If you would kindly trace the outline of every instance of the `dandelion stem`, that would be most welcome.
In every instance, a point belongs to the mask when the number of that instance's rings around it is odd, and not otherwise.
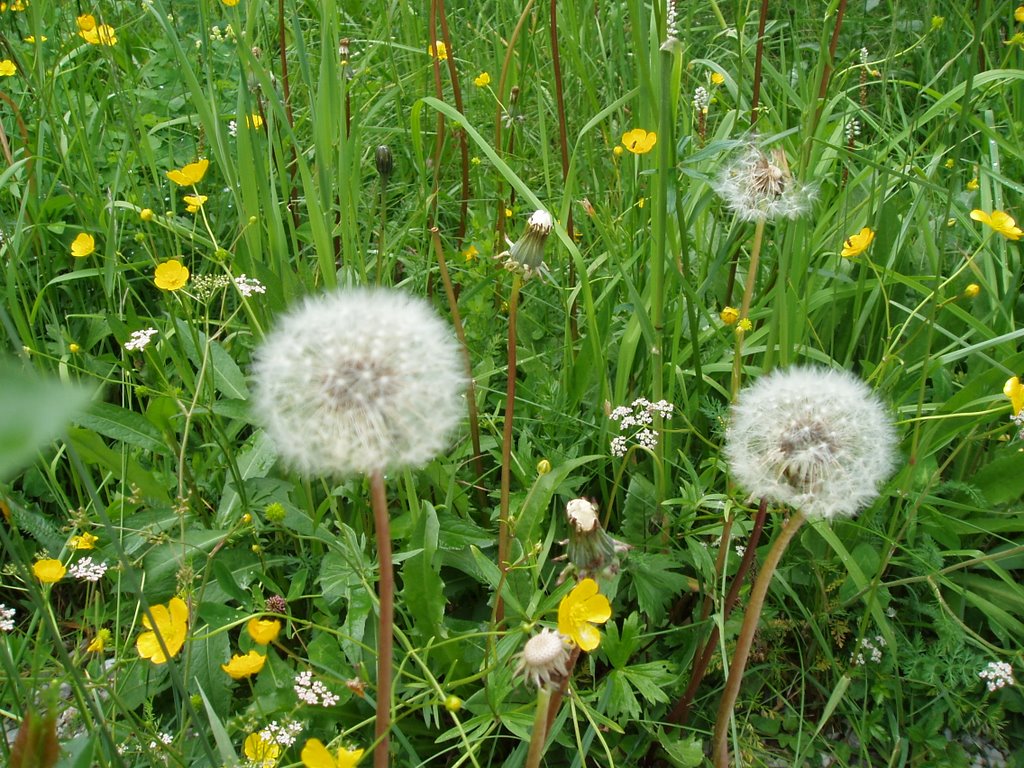
[[[713,764],[715,768],[729,768],[728,732],[730,723],[754,636],[760,619],[769,586],[782,556],[795,535],[806,519],[802,512],[796,511],[791,516],[770,549],[754,583],[730,667],[726,685],[717,714],[713,742]]]
[[[456,238],[457,248],[461,249],[467,226],[469,200],[471,196],[471,191],[469,173],[469,156],[467,136],[465,130],[459,130],[458,134],[460,150],[461,166],[461,186],[460,221]],[[453,100],[456,108],[460,114],[465,114],[456,64],[454,55],[449,55],[446,60],[452,87]],[[437,0],[437,17],[440,21],[441,35],[447,51],[454,52],[447,22],[444,0]],[[438,99],[443,98],[438,93]]]
[[[549,702],[551,698],[551,688],[547,685],[541,685],[538,689],[535,716],[528,753],[525,764],[525,768],[538,768],[544,753],[548,734],[548,718]]]
[[[509,554],[509,529],[508,525],[511,471],[511,455],[513,436],[513,423],[516,383],[516,343],[517,310],[522,280],[521,275],[515,274],[508,302],[509,310],[508,319],[507,382],[505,411],[503,429],[498,552],[498,565],[503,574],[507,571]],[[499,593],[496,598],[496,619],[499,624],[504,618],[503,601]]]
[[[378,656],[375,732],[374,768],[387,768],[389,761],[389,741],[392,667],[393,659],[394,580],[390,534],[390,524],[383,473],[378,470],[370,475],[371,497],[374,516],[379,568],[379,580],[378,585],[379,605]]]
[[[753,88],[751,104],[751,128],[755,128],[759,112],[759,102],[762,73],[762,65],[765,31],[768,12],[768,0],[762,0],[759,15],[758,34],[755,53],[755,67],[753,77]]]

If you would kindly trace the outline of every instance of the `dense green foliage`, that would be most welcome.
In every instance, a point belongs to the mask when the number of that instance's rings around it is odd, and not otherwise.
[[[0,91],[0,256],[5,357],[0,432],[0,604],[16,612],[0,639],[0,762],[47,766],[47,744],[60,740],[59,766],[209,766],[254,764],[245,739],[272,724],[297,723],[298,742],[265,756],[267,764],[298,765],[307,739],[372,751],[376,689],[378,567],[369,480],[301,477],[280,462],[251,404],[253,354],[279,314],[308,294],[381,283],[427,299],[465,334],[478,420],[462,422],[448,451],[425,466],[386,476],[397,585],[391,764],[525,766],[538,693],[516,670],[524,642],[556,618],[574,579],[566,571],[567,501],[593,498],[608,534],[631,547],[599,581],[613,608],[598,649],[578,655],[542,764],[557,766],[703,765],[751,577],[788,512],[773,504],[746,565],[741,565],[760,502],[732,484],[722,453],[730,404],[741,385],[775,368],[811,363],[854,371],[892,410],[900,464],[875,501],[856,518],[814,522],[800,531],[775,574],[738,701],[730,742],[742,765],[968,766],[988,746],[1024,766],[1024,698],[1016,683],[989,691],[979,673],[999,661],[1024,674],[1024,453],[1003,384],[1024,369],[1021,244],[970,212],[1024,214],[1024,23],[1006,3],[769,3],[680,3],[670,31],[663,2],[559,2],[553,28],[551,3],[296,0],[98,1],[93,6],[23,0],[3,7]],[[777,163],[785,192],[806,192],[806,213],[759,223],[741,220],[716,191],[716,178],[753,145]],[[497,259],[538,207],[554,215],[542,276],[521,282]],[[620,426],[609,415],[639,398],[672,403],[656,446],[610,450]],[[140,657],[139,639],[176,595],[190,607],[184,646],[162,665]],[[96,582],[70,575],[43,584],[32,563],[53,558],[69,568],[86,557],[111,566]],[[722,631],[682,729],[673,716],[714,627]],[[299,700],[294,679],[308,670],[339,699],[327,708]],[[259,673],[235,681],[220,666],[253,649],[267,657]],[[281,620],[281,635],[262,645],[246,630],[252,616]],[[195,187],[167,177],[203,157],[210,165]],[[636,128],[657,134],[650,151],[633,152],[621,139]],[[514,419],[508,406],[510,316],[515,320]],[[875,237],[860,253],[843,257],[844,242],[868,226]],[[504,508],[510,535],[507,574],[497,563]],[[132,333],[156,329],[139,350]],[[207,196],[191,213],[183,196]],[[735,581],[739,606],[724,610]]]

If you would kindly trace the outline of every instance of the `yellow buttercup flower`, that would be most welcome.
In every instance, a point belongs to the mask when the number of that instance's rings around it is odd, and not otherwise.
[[[590,578],[585,578],[577,584],[569,594],[560,602],[558,610],[558,631],[569,638],[583,650],[588,652],[597,648],[600,643],[600,633],[595,624],[604,624],[611,617],[611,608],[608,599],[599,593],[597,582]]]
[[[36,42],[37,38],[33,35],[29,35],[24,38],[25,42],[32,44]],[[44,35],[41,35],[38,39],[40,43],[42,42],[46,42],[48,38]]]
[[[79,34],[88,44],[95,45],[111,46],[115,45],[118,41],[114,27],[106,24],[97,24],[94,18],[90,14],[78,17]]]
[[[470,244],[463,252],[463,255],[466,262],[469,262],[473,260],[478,256],[479,252],[475,245]]]
[[[224,5],[229,7],[233,7],[238,5],[239,1],[240,0],[221,0]]]
[[[110,630],[103,628],[98,631],[93,639],[87,647],[85,651],[92,653],[99,653],[103,651],[111,639],[111,634]]]
[[[635,128],[623,134],[622,139],[622,145],[631,152],[635,154],[645,154],[653,148],[657,140],[657,136],[655,132],[649,132],[641,128]]]
[[[1014,416],[1020,414],[1024,408],[1024,387],[1021,383],[1019,377],[1015,376],[1007,380],[1003,389],[1003,393],[1011,402],[1012,412]]]
[[[318,739],[313,738],[307,741],[301,752],[301,758],[303,765],[307,768],[352,768],[356,765],[363,754],[364,750],[342,748],[338,750],[336,758]]]
[[[141,633],[136,642],[136,648],[140,656],[157,665],[164,664],[171,657],[177,655],[183,645],[187,632],[189,613],[187,604],[180,597],[174,597],[165,605],[151,605],[152,625],[149,616],[143,615],[142,624],[148,631]],[[166,656],[158,638],[162,638],[166,649]]]
[[[720,317],[724,324],[729,325],[735,324],[739,319],[739,310],[730,306],[725,306],[720,313]]]
[[[844,246],[841,252],[841,256],[847,258],[855,257],[863,253],[871,244],[875,236],[875,232],[870,227],[864,227],[856,234],[851,236],[844,241]]]
[[[78,550],[84,550],[93,549],[96,541],[98,541],[98,537],[88,532],[83,532],[82,534],[74,536],[70,539],[69,543],[72,548]]]
[[[966,183],[966,188],[969,191],[975,191],[979,189],[979,182],[976,176]]]
[[[205,203],[208,199],[208,197],[204,195],[183,195],[183,200],[186,204],[186,211],[189,213],[196,213]]]
[[[171,170],[166,172],[166,177],[179,186],[193,186],[199,183],[205,174],[209,166],[209,160],[204,158],[186,165],[180,169]]]
[[[1019,240],[1024,234],[1024,230],[1018,227],[1014,219],[1008,214],[1000,210],[995,210],[990,214],[979,209],[971,210],[970,217],[974,220],[986,224],[999,233],[1011,240]]]
[[[265,645],[276,639],[280,632],[281,628],[281,622],[276,619],[262,619],[254,617],[247,624],[247,631],[251,638],[258,644]]]
[[[439,61],[444,61],[448,59],[448,55],[447,48],[444,42],[440,41],[434,41],[436,42],[428,47],[428,53]]]
[[[243,746],[244,753],[253,768],[275,768],[281,753],[281,746],[273,739],[265,738],[259,733],[252,733],[246,739]],[[223,0],[227,5],[227,0]]]
[[[82,348],[77,343],[71,342],[68,347],[69,351],[74,354],[79,352]]]
[[[159,289],[170,291],[175,291],[180,289],[187,283],[189,276],[189,270],[177,260],[169,260],[157,266],[154,275],[154,282]]]
[[[745,333],[753,329],[752,321],[748,318],[744,318],[738,322],[736,326],[736,333]]]
[[[148,208],[144,208],[139,212],[140,219],[144,222],[151,222],[154,217],[154,213],[152,209]]]
[[[975,283],[970,283],[965,289],[963,293],[965,297],[969,298],[973,298],[979,295],[981,290],[980,285]]]
[[[55,583],[61,580],[66,573],[66,568],[59,560],[53,559],[42,559],[34,563],[32,567],[33,573],[40,582],[45,583]]]
[[[71,253],[74,258],[83,258],[88,256],[95,251],[95,241],[92,235],[83,232],[76,236],[75,240],[71,243]]]
[[[718,72],[712,72],[710,76],[710,80],[712,84],[717,85],[722,85],[725,81],[725,76]]]
[[[17,68],[13,61],[8,59],[0,60],[0,77],[7,77],[17,74]]]
[[[485,71],[480,73],[474,80],[474,84],[478,87],[485,87],[490,84],[491,80],[489,73]]]
[[[222,670],[226,672],[229,676],[236,680],[242,679],[253,675],[259,672],[265,664],[267,657],[253,650],[244,655],[233,655],[229,662],[221,665]]]
[[[84,32],[94,30],[97,25],[94,16],[90,14],[84,14],[77,17],[76,24],[80,32]]]
[[[1016,21],[1020,22],[1024,22],[1024,4],[1016,8],[1014,12],[1014,17]]]

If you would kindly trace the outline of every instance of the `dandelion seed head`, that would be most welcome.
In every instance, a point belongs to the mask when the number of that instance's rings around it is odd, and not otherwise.
[[[462,414],[464,377],[459,351],[451,331],[426,302],[397,291],[353,289],[308,300],[281,318],[258,352],[255,367],[255,408],[284,461],[302,473],[333,476],[423,465],[446,447],[450,433]]]
[[[799,509],[810,518],[852,517],[877,496],[879,485],[888,478],[894,468],[896,435],[882,404],[860,380],[847,372],[821,368],[798,368],[772,372],[740,392],[732,411],[724,452],[734,478],[748,493]]]
[[[531,683],[536,687],[549,686],[565,677],[568,673],[568,665],[570,653],[570,646],[565,637],[557,632],[546,628],[528,640],[520,653],[516,674],[521,674],[527,682]]]
[[[713,189],[724,200],[731,211],[741,220],[752,221],[782,218],[795,219],[809,212],[815,189],[793,179],[789,172],[784,154],[777,149],[770,157],[756,147],[751,147],[736,159],[725,167],[712,184]]]

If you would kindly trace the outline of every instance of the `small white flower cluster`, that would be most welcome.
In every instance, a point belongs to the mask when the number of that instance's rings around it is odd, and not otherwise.
[[[274,721],[259,732],[259,737],[265,742],[272,742],[286,748],[294,744],[303,729],[302,724],[294,721],[286,721],[282,724]]]
[[[237,121],[233,119],[228,122],[228,132],[231,137],[237,137]]]
[[[0,602],[0,631],[9,632],[14,629],[14,624],[15,608],[9,608],[4,604]]]
[[[221,28],[217,25],[213,25],[210,30],[209,39],[213,42],[223,42],[230,41],[235,39],[235,33],[231,24],[228,24],[222,32]]]
[[[845,135],[848,143],[853,143],[861,134],[861,125],[859,120],[855,118],[851,118],[847,123],[845,127]]]
[[[734,548],[736,555],[741,558],[746,554],[746,546],[741,544],[735,544]]]
[[[651,428],[656,414],[665,419],[671,418],[674,406],[663,399],[653,403],[645,398],[638,398],[629,406],[620,406],[611,411],[610,418],[619,422],[620,434],[611,441],[611,451],[614,456],[619,457],[625,456],[630,440],[645,448],[652,449],[658,445],[659,433]]]
[[[307,670],[296,676],[295,680],[294,689],[300,700],[308,705],[330,707],[340,702],[340,697],[332,692],[321,682],[312,680],[312,672]]]
[[[869,58],[869,52],[866,47],[862,47],[859,52],[860,63],[863,65],[867,65]]]
[[[860,642],[860,650],[854,655],[853,662],[856,666],[863,666],[869,661],[876,664],[881,662],[882,658],[882,649],[887,645],[884,637],[880,635],[876,635],[873,640],[868,638],[862,638]]]
[[[245,298],[250,298],[256,294],[266,294],[266,287],[257,278],[250,278],[243,274],[233,279],[234,284],[241,295]]]
[[[693,105],[697,111],[704,112],[708,109],[710,102],[710,97],[708,91],[702,86],[698,86],[695,90],[693,100]]]
[[[157,329],[153,328],[149,328],[141,330],[133,331],[129,340],[124,344],[124,348],[129,351],[143,351],[148,345],[154,335],[158,333]]]
[[[164,732],[157,733],[157,739],[149,741],[149,750],[156,750],[160,744],[167,745],[173,744],[173,738],[171,734]]]
[[[1024,439],[1024,409],[1023,409],[1015,415],[1011,415],[1010,419],[1018,429],[1017,439]]]
[[[74,564],[70,567],[69,572],[72,577],[83,581],[96,582],[102,578],[108,569],[108,564],[104,562],[94,562],[92,557],[86,557]]]
[[[979,677],[985,680],[988,691],[995,691],[1007,685],[1014,685],[1015,681],[1013,675],[1013,670],[1010,664],[1005,662],[989,662],[983,670],[979,673]]]

